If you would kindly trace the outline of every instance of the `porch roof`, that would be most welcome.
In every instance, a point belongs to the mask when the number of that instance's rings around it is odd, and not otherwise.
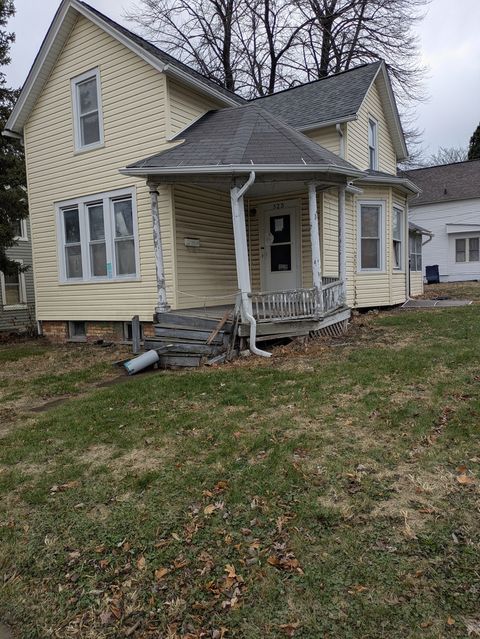
[[[134,163],[121,170],[124,174],[138,176],[194,174],[243,174],[253,171],[261,173],[312,173],[335,174],[350,177],[359,177],[365,174],[342,158],[322,147],[275,116],[254,104],[248,104],[209,112],[174,138],[173,142],[179,142],[176,146]]]

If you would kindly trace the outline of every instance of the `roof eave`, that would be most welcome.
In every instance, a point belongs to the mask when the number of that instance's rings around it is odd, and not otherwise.
[[[346,117],[332,119],[327,121],[319,122],[300,127],[297,130],[304,133],[331,126],[348,122],[354,121],[358,119],[358,114],[353,114]]]
[[[329,174],[344,175],[348,177],[360,178],[366,175],[364,172],[353,168],[351,169],[334,165],[291,165],[287,164],[283,165],[253,165],[216,165],[194,166],[158,167],[126,167],[119,170],[121,174],[133,177],[139,177],[167,175],[210,174],[248,174],[254,171],[260,173],[307,173],[319,172]]]
[[[163,72],[182,81],[202,93],[209,95],[225,105],[232,106],[239,105],[234,97],[230,98],[220,91],[217,91],[179,69],[175,69],[172,65],[164,64],[157,58],[118,31],[82,4],[74,0],[63,0],[57,11],[28,75],[18,99],[6,124],[5,129],[17,134],[21,134],[28,115],[25,111],[28,102],[36,88],[39,95],[45,83],[38,84],[41,72],[52,53],[52,49],[63,28],[65,40],[73,25],[66,22],[70,12],[72,15],[72,20],[81,14],[136,54],[159,72]]]
[[[416,195],[422,192],[412,181],[406,178],[401,178],[394,176],[388,176],[383,177],[383,176],[366,175],[365,177],[361,178],[361,181],[371,184],[377,184],[386,185],[386,184],[403,188],[411,193]]]

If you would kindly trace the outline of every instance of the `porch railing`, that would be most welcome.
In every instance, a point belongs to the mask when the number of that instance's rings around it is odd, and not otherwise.
[[[312,319],[332,311],[342,306],[342,283],[336,278],[324,278],[322,290],[322,309],[320,306],[317,292],[315,288],[289,290],[274,292],[257,292],[250,294],[254,318],[259,322],[281,321],[307,319]]]

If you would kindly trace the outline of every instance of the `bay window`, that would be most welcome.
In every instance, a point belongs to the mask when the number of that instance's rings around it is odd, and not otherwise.
[[[400,271],[403,267],[403,237],[404,217],[404,213],[402,209],[394,207],[393,212],[392,234],[393,250],[393,268]]]
[[[60,264],[61,281],[66,282],[88,282],[137,278],[138,242],[136,226],[136,215],[134,203],[134,192],[130,190],[122,190],[59,204],[57,208],[59,220]]]
[[[384,203],[375,201],[369,202],[365,201],[358,204],[358,230],[359,244],[358,248],[359,260],[359,271],[381,271],[384,267]]]

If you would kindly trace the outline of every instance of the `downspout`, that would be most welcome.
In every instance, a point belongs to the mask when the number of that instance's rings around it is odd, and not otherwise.
[[[259,349],[256,345],[256,321],[251,311],[251,302],[248,297],[248,293],[244,290],[241,290],[241,306],[243,314],[250,326],[249,350],[255,355],[262,357],[271,357],[271,353]],[[247,191],[255,181],[255,172],[252,170],[246,183],[237,191],[232,188],[231,196],[233,211],[233,215],[238,219],[243,218],[243,226],[245,231],[245,213],[243,197]],[[246,230],[243,237],[246,243]]]

